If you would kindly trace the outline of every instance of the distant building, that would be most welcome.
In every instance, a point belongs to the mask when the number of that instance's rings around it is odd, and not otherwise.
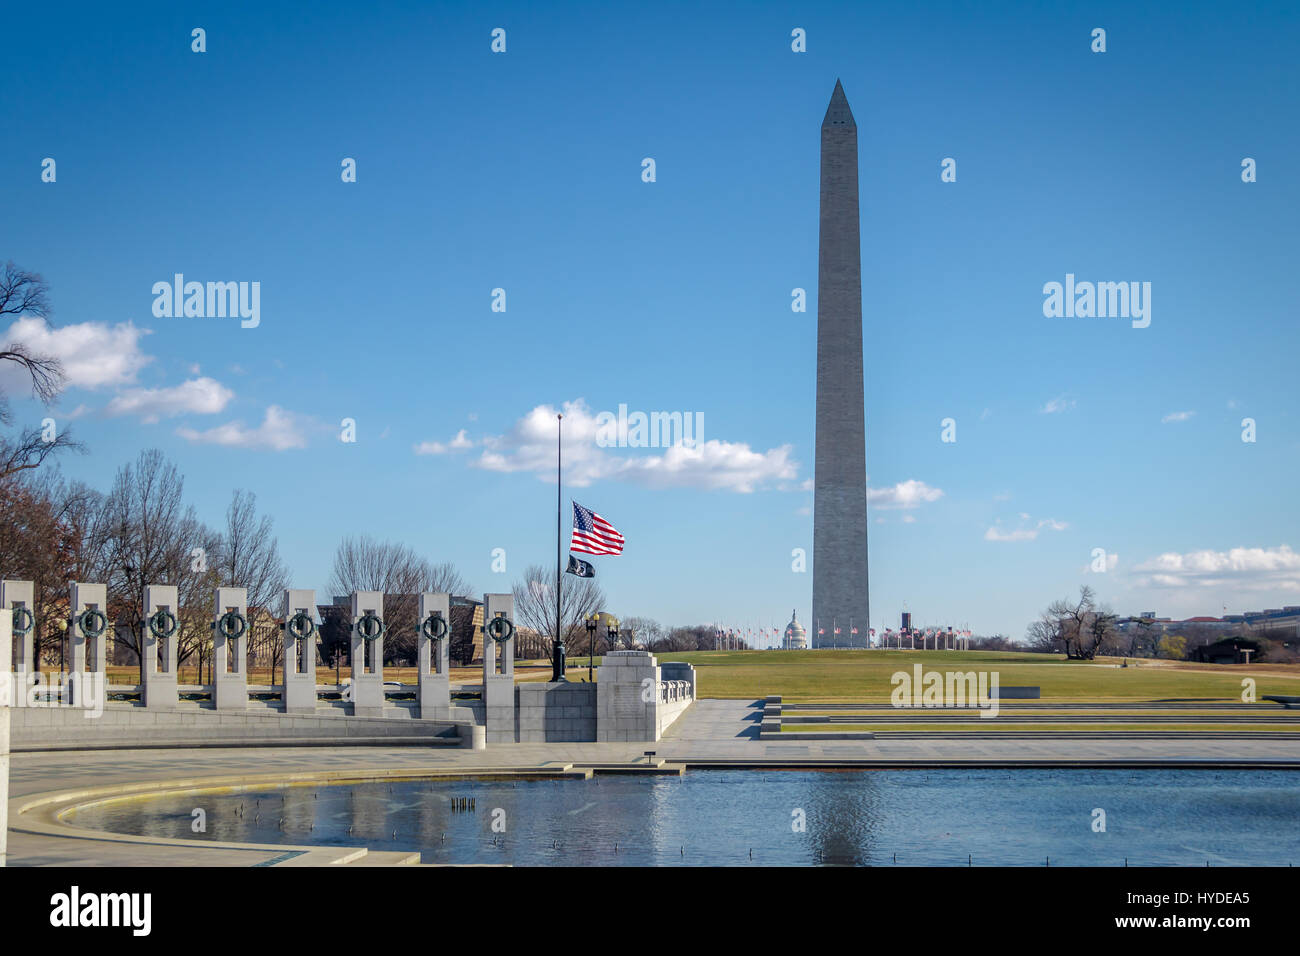
[[[1279,639],[1300,637],[1300,604],[1279,608],[1225,615],[1221,617],[1197,616],[1184,619],[1157,617],[1154,611],[1143,612],[1140,616],[1119,619],[1116,625],[1122,633],[1138,625],[1149,626],[1160,634],[1191,628],[1217,630],[1230,634],[1243,634],[1256,633]]]
[[[782,649],[793,650],[802,650],[807,649],[808,645],[806,630],[797,620],[797,610],[792,610],[792,619],[785,629],[782,645]]]
[[[1195,661],[1218,664],[1241,664],[1259,660],[1261,648],[1258,642],[1245,638],[1230,638],[1194,649],[1191,657]]]

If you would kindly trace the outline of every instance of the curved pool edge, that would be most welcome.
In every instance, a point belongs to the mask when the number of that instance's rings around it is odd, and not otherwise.
[[[266,857],[228,865],[262,866],[343,865],[356,863],[371,854],[367,846],[341,846],[248,843],[145,836],[81,827],[64,819],[77,811],[120,801],[152,799],[165,796],[260,789],[282,789],[304,786],[335,786],[386,781],[515,778],[556,779],[589,779],[594,771],[566,764],[553,767],[519,766],[450,769],[445,767],[363,768],[335,771],[312,770],[288,773],[232,774],[140,781],[39,792],[9,799],[9,831],[40,837],[129,845],[139,849],[143,857],[134,864],[147,866],[157,862],[148,859],[148,848],[177,848],[196,854],[190,865],[224,865],[215,859],[219,850]],[[390,862],[409,863],[406,858]]]

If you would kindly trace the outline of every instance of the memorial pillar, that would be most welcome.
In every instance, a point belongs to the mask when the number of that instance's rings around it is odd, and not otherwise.
[[[0,608],[12,621],[13,641],[9,644],[0,643],[0,663],[7,666],[11,665],[15,687],[26,687],[26,675],[37,670],[34,656],[35,620],[34,589],[32,581],[0,580]]]
[[[26,687],[24,682],[21,690],[11,682],[5,694],[3,683],[12,679],[8,654],[0,654],[0,867],[6,866],[7,834],[7,815],[10,751],[10,702],[17,693],[25,693]],[[0,613],[0,648],[8,648],[12,640],[12,621],[9,613]]]
[[[91,685],[99,682],[101,691],[106,690],[106,647],[108,631],[106,585],[72,582],[70,588],[70,604],[72,615],[68,633],[71,662],[63,696],[65,703],[78,707],[90,707],[94,705],[96,691]]]
[[[249,626],[247,603],[247,589],[240,587],[217,587],[215,593],[213,632],[213,700],[216,710],[246,710],[248,702],[247,659],[249,636]]]
[[[179,663],[179,607],[177,586],[146,585],[144,591],[145,624],[143,633],[144,655],[144,686],[142,695],[146,708],[152,710],[174,710],[178,707]]]
[[[352,630],[351,639],[351,695],[353,717],[383,717],[385,703],[383,669],[384,635],[386,627],[383,621],[383,593],[375,591],[354,591],[351,595]]]
[[[448,719],[450,715],[450,676],[449,672],[450,618],[450,596],[445,593],[422,593],[419,598],[418,637],[418,692],[419,714],[422,719]]]
[[[514,608],[512,594],[484,594],[483,695],[487,742],[516,742],[513,634],[514,630],[513,618]]]
[[[284,601],[283,659],[284,673],[282,700],[284,713],[315,714],[317,701],[316,680],[316,650],[315,591],[306,589],[294,590],[286,589]]]

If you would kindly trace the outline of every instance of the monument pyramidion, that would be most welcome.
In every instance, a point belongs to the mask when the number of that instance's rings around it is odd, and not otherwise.
[[[813,647],[868,647],[869,617],[862,312],[857,127],[841,83],[837,81],[821,127],[816,412],[814,478]]]

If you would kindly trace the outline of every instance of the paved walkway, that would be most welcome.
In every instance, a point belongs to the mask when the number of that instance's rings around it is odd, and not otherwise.
[[[646,751],[655,751],[657,761],[690,766],[864,766],[877,767],[1106,765],[1115,766],[1282,766],[1300,768],[1300,740],[1261,738],[1257,740],[1134,739],[1042,740],[959,740],[761,741],[757,739],[761,710],[755,701],[700,700],[656,743],[568,743],[491,745],[487,750],[405,747],[265,747],[237,749],[140,750],[20,753],[11,757],[9,865],[254,865],[281,862],[295,853],[291,846],[201,846],[140,837],[113,837],[67,827],[56,820],[57,810],[110,788],[126,793],[157,781],[177,790],[213,784],[281,784],[295,776],[523,772],[561,773],[585,767],[647,767]],[[296,862],[337,860],[339,850],[297,848],[314,854]],[[59,798],[22,813],[38,794],[56,794]]]

